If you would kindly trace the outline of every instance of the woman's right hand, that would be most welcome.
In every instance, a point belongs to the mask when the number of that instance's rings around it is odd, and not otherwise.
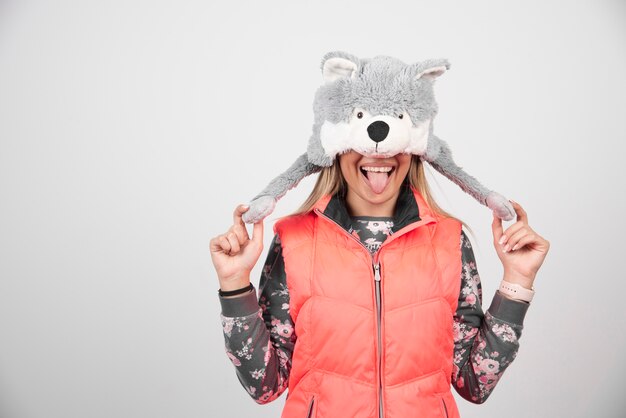
[[[238,205],[233,214],[233,224],[226,233],[217,236],[211,239],[210,246],[211,258],[218,276],[221,290],[226,291],[246,287],[250,282],[250,273],[258,260],[263,248],[263,220],[254,224],[252,238],[250,238],[241,216],[249,209],[246,205]]]

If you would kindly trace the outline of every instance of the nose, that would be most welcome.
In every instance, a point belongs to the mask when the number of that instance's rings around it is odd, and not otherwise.
[[[370,138],[377,143],[381,142],[387,137],[389,130],[389,126],[386,122],[378,120],[372,123],[368,126],[367,131]]]

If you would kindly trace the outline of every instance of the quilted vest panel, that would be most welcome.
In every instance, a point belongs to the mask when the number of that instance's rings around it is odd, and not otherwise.
[[[281,418],[328,418],[347,417],[370,418],[391,418],[426,417],[458,417],[459,413],[450,389],[453,358],[453,318],[460,289],[461,255],[459,242],[461,230],[460,222],[434,214],[417,191],[411,188],[419,209],[419,220],[408,225],[387,238],[374,258],[354,235],[349,233],[323,213],[331,197],[322,198],[309,213],[282,219],[274,225],[282,244],[290,302],[290,313],[294,321],[297,340],[294,350],[287,397]]]

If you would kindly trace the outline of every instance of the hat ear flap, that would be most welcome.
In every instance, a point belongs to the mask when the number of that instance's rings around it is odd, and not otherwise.
[[[355,78],[357,73],[359,72],[360,64],[360,60],[353,55],[338,51],[326,54],[322,60],[322,71],[324,82],[331,82],[341,78]]]

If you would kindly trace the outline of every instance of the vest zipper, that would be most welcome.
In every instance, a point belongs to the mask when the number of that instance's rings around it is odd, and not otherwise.
[[[381,321],[381,286],[380,263],[379,261],[373,262],[376,297],[377,320],[378,354],[379,385],[379,418],[384,418],[384,413],[382,391],[382,352],[381,329],[382,326]]]
[[[442,398],[441,397],[441,401],[443,405],[445,414],[445,418],[448,418],[448,413],[446,404],[444,399]]]
[[[380,248],[377,252],[375,257],[372,256],[369,250],[365,247],[361,241],[351,234],[347,232],[344,228],[335,221],[321,212],[319,209],[313,209],[319,216],[338,226],[341,231],[352,238],[356,242],[366,251],[372,261],[373,271],[374,269],[375,292],[377,323],[377,331],[378,351],[377,353],[378,363],[377,367],[378,371],[378,394],[379,418],[384,418],[384,414],[382,392],[382,347],[381,324],[381,286],[380,263],[378,259]],[[381,247],[386,243],[384,241]]]
[[[310,418],[312,417],[312,413],[315,399],[315,396],[313,395],[309,403],[308,409],[307,412],[306,418]]]

